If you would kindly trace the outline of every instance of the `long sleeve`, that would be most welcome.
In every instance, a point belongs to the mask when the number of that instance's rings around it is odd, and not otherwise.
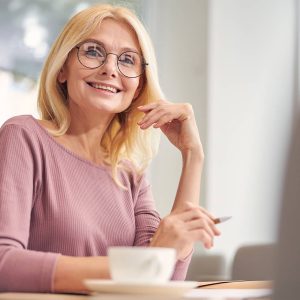
[[[161,219],[155,208],[154,202],[150,185],[144,175],[143,176],[137,190],[137,197],[135,207],[135,215],[136,229],[135,246],[147,246],[151,237],[153,236],[157,229],[161,220]],[[183,260],[178,260],[176,264],[174,272],[172,276],[172,280],[185,280],[186,276],[193,252],[192,252]]]
[[[153,236],[157,229],[161,220],[160,217],[155,208],[154,202],[150,185],[144,175],[140,180],[140,182],[136,187],[134,200],[135,204],[134,210],[135,216],[135,220],[136,232],[134,244],[136,246],[147,246],[149,243],[152,236]]]
[[[172,280],[185,280],[190,262],[191,262],[192,255],[194,251],[191,251],[191,252],[186,258],[182,260],[178,260],[176,264],[174,272],[172,276]]]
[[[34,204],[34,200],[39,187],[38,177],[39,173],[39,162],[33,154],[38,150],[38,145],[33,143],[29,136],[28,132],[22,128],[12,125],[6,125],[0,129],[0,148],[1,152],[0,159],[0,291],[29,291],[42,292],[51,291],[51,279],[54,269],[57,255],[35,251],[27,250],[31,218],[31,211]]]

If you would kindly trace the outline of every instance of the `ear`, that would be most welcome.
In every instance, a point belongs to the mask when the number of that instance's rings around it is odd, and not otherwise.
[[[67,81],[66,70],[65,71],[65,66],[63,66],[60,71],[58,75],[58,81],[61,83],[63,83]]]

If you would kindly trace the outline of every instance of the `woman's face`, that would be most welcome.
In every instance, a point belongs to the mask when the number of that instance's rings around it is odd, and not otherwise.
[[[78,49],[74,48],[70,53],[68,58],[57,79],[62,83],[67,81],[68,97],[70,108],[82,110],[86,112],[95,112],[100,111],[112,114],[124,111],[131,103],[133,98],[135,98],[139,92],[139,88],[140,77],[134,78],[130,78],[126,77],[119,72],[117,65],[117,56],[109,54],[104,64],[98,68],[90,69],[82,65],[79,61],[77,55]],[[111,19],[104,19],[100,26],[86,39],[91,39],[99,42],[105,49],[107,53],[113,53],[119,55],[129,49],[141,53],[138,41],[134,32],[126,23],[121,22]],[[91,55],[98,55],[92,51]]]

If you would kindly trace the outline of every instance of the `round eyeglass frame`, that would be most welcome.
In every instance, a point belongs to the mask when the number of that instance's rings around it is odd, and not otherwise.
[[[89,69],[95,69],[99,68],[104,65],[106,61],[109,54],[111,54],[117,56],[117,67],[119,72],[124,76],[128,78],[136,78],[142,76],[144,73],[147,65],[150,65],[145,61],[144,57],[137,52],[133,51],[125,51],[123,52],[119,55],[111,52],[107,52],[104,46],[103,46],[95,41],[85,41],[74,47],[77,49],[77,57],[80,64]],[[80,47],[84,44],[89,42],[91,42],[97,44],[102,47],[105,52],[105,58],[103,61],[103,63],[96,67],[89,67],[82,63],[80,59],[79,53]],[[136,76],[128,76],[123,73],[120,69],[119,64],[119,59],[124,53],[128,53],[126,52],[132,52],[137,54],[140,56],[142,64],[142,73]]]

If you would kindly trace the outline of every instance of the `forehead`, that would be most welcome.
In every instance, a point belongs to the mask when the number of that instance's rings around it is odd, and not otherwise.
[[[123,49],[128,48],[138,51],[140,51],[139,43],[135,31],[127,23],[123,21],[119,21],[109,18],[102,20],[101,25],[98,25],[94,31],[86,38],[96,40],[102,43],[111,51]]]

